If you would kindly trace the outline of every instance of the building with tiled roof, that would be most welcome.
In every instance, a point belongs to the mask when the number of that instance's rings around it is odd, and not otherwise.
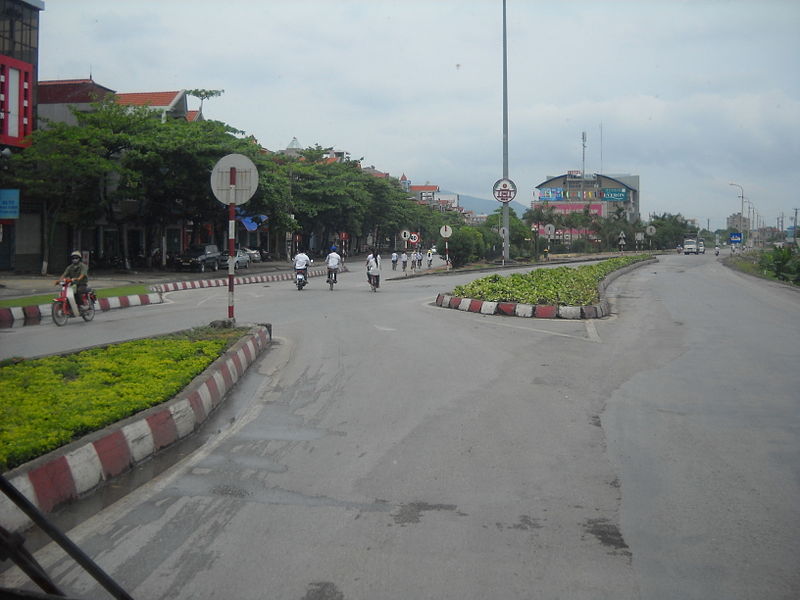
[[[161,113],[162,120],[166,120],[166,118],[181,118],[186,119],[188,111],[187,95],[185,90],[178,91],[154,92],[145,92],[125,93],[117,94],[117,102],[122,105],[137,106],[146,106],[153,110]]]
[[[38,107],[39,127],[41,127],[44,120],[66,123],[70,125],[77,125],[77,120],[70,110],[71,105],[81,111],[88,111],[91,103],[101,100],[107,95],[116,93],[115,91],[99,84],[91,79],[55,80],[39,81],[38,86]]]

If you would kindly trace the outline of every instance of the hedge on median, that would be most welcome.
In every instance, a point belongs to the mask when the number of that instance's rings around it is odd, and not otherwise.
[[[248,330],[239,328],[225,329],[201,328],[166,336],[121,343],[70,354],[20,361],[6,361],[0,368],[0,471],[5,471],[62,446],[77,438],[172,398],[243,335]]]
[[[453,296],[487,301],[506,302],[513,302],[536,305],[585,306],[596,304],[599,300],[598,284],[610,273],[628,265],[648,259],[651,255],[632,255],[612,258],[595,264],[576,267],[563,266],[552,268],[540,268],[529,272],[504,276],[496,274],[481,278],[464,285],[457,286],[452,293]]]

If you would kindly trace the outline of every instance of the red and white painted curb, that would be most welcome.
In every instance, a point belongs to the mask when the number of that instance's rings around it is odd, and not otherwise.
[[[606,300],[601,300],[597,305],[581,306],[535,305],[522,303],[486,301],[443,294],[439,294],[436,299],[436,306],[489,315],[499,314],[501,315],[532,318],[545,318],[580,319],[601,318],[610,314],[610,306]]]
[[[165,292],[212,287],[224,287],[228,286],[228,279],[220,279],[185,281],[154,285],[151,289],[158,292]],[[294,280],[296,275],[293,270],[289,272],[283,272],[275,274],[244,277],[234,277],[234,285],[238,285],[255,283]],[[327,275],[327,269],[309,269],[309,277]]]
[[[228,287],[228,279],[219,279],[186,281],[152,285],[151,289],[154,293],[97,299],[98,307],[103,312],[113,309],[164,303],[163,293],[173,291],[215,287]],[[51,303],[46,304],[21,307],[0,308],[0,326],[9,327],[20,325],[35,325],[51,318]],[[234,277],[234,285],[240,285],[264,282],[285,281],[294,280],[296,274],[292,271],[275,274],[241,277]],[[327,269],[309,269],[309,276],[320,276],[327,275]]]
[[[160,450],[191,434],[221,402],[269,343],[271,335],[268,326],[254,326],[245,336],[188,385],[180,394],[168,402],[144,411],[5,473],[6,478],[41,511],[46,513],[93,490],[106,481],[130,469],[137,464],[151,457]],[[0,521],[7,530],[18,531],[28,527],[32,522],[4,495],[0,494]]]
[[[163,283],[152,286],[152,289],[157,292],[172,292],[180,290],[194,290],[207,287],[227,287],[228,283],[228,279],[200,279],[196,281],[177,281],[173,283]],[[249,283],[262,283],[266,281],[294,281],[294,271],[290,271],[285,273],[276,273],[272,275],[254,275],[251,277],[234,277],[233,282],[234,285],[241,285]],[[328,269],[308,269],[308,277],[315,277],[328,274]]]
[[[532,318],[591,319],[602,318],[611,314],[610,304],[605,297],[605,291],[608,285],[616,278],[633,270],[650,263],[657,262],[657,258],[652,258],[631,264],[610,273],[598,284],[599,303],[593,305],[581,306],[536,305],[513,302],[502,302],[486,301],[443,294],[438,294],[435,302],[437,306],[488,315],[500,314],[501,315]]]
[[[28,325],[37,324],[46,319],[51,319],[51,309],[52,303],[36,305],[22,307],[0,308],[0,323],[6,327],[18,324],[24,324]],[[98,309],[104,312],[114,309],[164,303],[161,293],[144,294],[105,298],[98,298],[97,303]]]

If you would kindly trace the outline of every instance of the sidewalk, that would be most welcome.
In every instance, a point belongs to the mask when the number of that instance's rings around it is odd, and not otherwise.
[[[90,269],[89,277],[90,287],[100,289],[132,285],[152,285],[182,281],[189,281],[212,278],[217,279],[227,277],[227,269],[207,273],[165,270],[158,269],[126,272],[122,271],[96,271]],[[55,297],[56,291],[54,283],[59,274],[52,274],[45,276],[30,274],[0,273],[0,298],[17,298],[52,293]],[[237,270],[236,275],[241,276],[279,272],[292,270],[291,263],[284,261],[268,261],[270,262],[252,263],[249,268]]]

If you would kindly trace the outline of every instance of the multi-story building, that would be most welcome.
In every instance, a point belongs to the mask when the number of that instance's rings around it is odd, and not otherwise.
[[[749,217],[743,216],[742,217],[742,213],[735,213],[726,218],[726,228],[730,230],[743,231],[750,231],[750,221]]]
[[[32,132],[36,123],[39,29],[39,12],[45,8],[42,0],[0,0],[0,162],[12,154],[15,150],[26,146],[26,139]],[[41,238],[38,234],[39,215],[35,207],[28,206],[18,189],[1,189],[0,194],[0,269],[11,269],[17,267],[16,256],[21,253],[35,255],[41,253]]]
[[[549,177],[536,187],[539,196],[531,204],[532,209],[541,203],[546,202],[558,212],[566,214],[583,211],[588,204],[590,213],[608,218],[621,208],[627,221],[632,222],[639,220],[639,176],[631,175],[621,175],[583,174],[579,171],[569,171],[565,174]]]

